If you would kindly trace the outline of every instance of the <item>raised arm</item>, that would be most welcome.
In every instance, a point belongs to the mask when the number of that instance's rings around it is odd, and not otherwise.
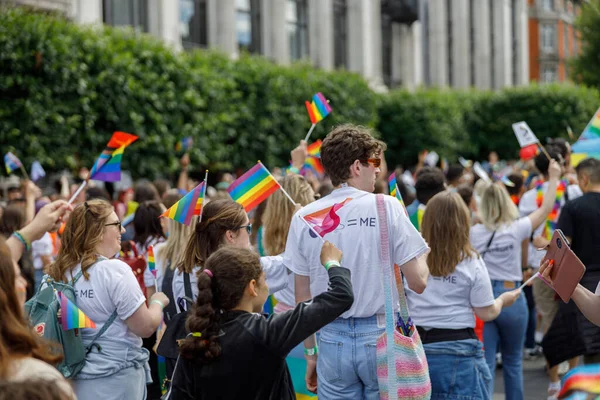
[[[531,213],[528,217],[530,219],[532,226],[532,231],[534,231],[546,220],[552,209],[556,200],[556,190],[561,171],[560,166],[556,160],[551,160],[548,171],[549,175],[548,187],[543,200],[541,207]]]

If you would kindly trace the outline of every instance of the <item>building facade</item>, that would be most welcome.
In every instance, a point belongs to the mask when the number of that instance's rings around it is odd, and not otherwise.
[[[566,80],[565,60],[579,48],[572,25],[577,8],[570,0],[11,0],[10,2],[60,10],[78,23],[130,26],[158,37],[176,49],[217,48],[236,58],[242,52],[260,54],[284,65],[299,60],[307,60],[317,67],[329,70],[342,68],[362,74],[376,91],[399,86],[414,89],[421,86],[492,89],[526,84],[531,80]]]
[[[528,0],[529,6],[530,80],[545,83],[557,81],[564,81],[569,80],[568,59],[579,54],[581,48],[579,34],[573,26],[574,20],[581,12],[581,1],[565,0]]]

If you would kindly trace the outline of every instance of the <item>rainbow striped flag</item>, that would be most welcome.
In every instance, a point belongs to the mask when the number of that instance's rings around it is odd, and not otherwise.
[[[403,207],[406,214],[408,217],[408,211],[407,213],[406,207],[400,192],[397,185],[397,182],[395,173],[392,173],[389,178],[389,187],[390,195],[396,197]]]
[[[176,144],[175,149],[177,152],[186,151],[190,149],[193,145],[193,141],[192,137],[186,137],[179,140]]]
[[[307,215],[303,217],[313,228],[310,232],[311,236],[316,237],[314,234],[315,233],[322,237],[326,234],[334,231],[340,225],[340,219],[336,212],[351,200],[351,198],[346,198],[342,203],[335,203],[331,206]]]
[[[325,171],[320,160],[320,158],[311,156],[310,156],[306,158],[305,163],[305,168],[311,169],[313,171],[321,178],[325,175]]]
[[[305,101],[305,105],[306,107],[312,124],[315,124],[319,122],[331,113],[332,110],[327,101],[325,97],[319,92],[313,96],[312,102]]]
[[[147,257],[148,267],[149,271],[153,274],[154,278],[156,278],[156,269],[154,253],[152,244],[148,248]]]
[[[204,181],[188,193],[176,203],[162,214],[161,216],[174,220],[182,224],[189,226],[193,216],[201,214],[203,200],[206,189],[206,182]]]
[[[113,182],[120,181],[121,177],[121,162],[125,147],[134,142],[138,137],[132,134],[116,131],[118,132],[114,132],[104,151],[100,155],[94,164],[90,173],[90,179],[99,180],[107,182]]]
[[[61,313],[61,322],[63,330],[67,330],[79,328],[96,328],[96,324],[87,316],[72,302],[64,295],[60,292],[56,292],[60,301]]]
[[[562,383],[562,388],[558,396],[559,399],[597,399],[600,394],[600,364],[591,364],[577,367],[567,373],[564,377]],[[586,395],[578,397],[577,394],[586,394]],[[594,396],[587,396],[587,394],[593,394]]]
[[[9,152],[5,154],[4,159],[6,170],[9,175],[12,171],[13,171],[19,168],[22,168],[22,164],[18,157],[13,154],[12,152]]]
[[[596,139],[600,139],[600,107],[594,115],[586,127],[581,135],[578,140]]]
[[[309,156],[318,157],[320,158],[320,151],[322,143],[320,139],[316,141],[307,146],[307,151]]]
[[[227,190],[234,201],[241,203],[247,213],[257,206],[263,201],[267,199],[270,195],[281,187],[272,175],[260,161],[257,164],[232,183]]]

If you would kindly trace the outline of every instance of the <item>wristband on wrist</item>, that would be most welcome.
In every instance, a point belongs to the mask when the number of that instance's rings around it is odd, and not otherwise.
[[[25,251],[29,251],[31,248],[31,243],[27,241],[19,231],[16,231],[11,234],[16,238],[16,239],[20,241],[25,248]]]
[[[327,261],[324,266],[326,270],[329,270],[332,266],[336,267],[340,267],[341,265],[338,261],[334,260],[329,260],[331,261]]]
[[[315,347],[307,349],[306,347],[304,350],[304,354],[308,356],[314,356],[318,354],[318,347],[316,344]]]
[[[160,305],[162,310],[163,308],[164,310],[165,306],[160,300],[154,299],[155,300],[151,300],[150,304],[154,304],[155,303]]]
[[[300,169],[297,168],[293,166],[289,166],[291,167],[288,167],[287,172],[289,174],[300,174]]]

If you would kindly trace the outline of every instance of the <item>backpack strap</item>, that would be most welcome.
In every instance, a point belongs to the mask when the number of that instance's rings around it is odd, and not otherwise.
[[[95,336],[92,340],[92,342],[87,346],[86,347],[86,355],[94,348],[92,347],[96,347],[99,352],[103,350],[102,349],[101,346],[95,343],[106,331],[112,324],[114,322],[118,315],[116,308],[115,310],[104,324],[103,326],[100,330]]]
[[[172,283],[173,281],[174,271],[171,267],[172,261],[168,259],[166,267],[164,271],[164,275],[161,288],[159,289],[170,299],[169,305],[166,306],[163,311],[165,320],[167,323],[177,312],[176,304],[173,295]]]
[[[191,300],[193,297],[191,286],[191,283],[189,273],[184,273],[184,288],[185,296],[190,298]]]

